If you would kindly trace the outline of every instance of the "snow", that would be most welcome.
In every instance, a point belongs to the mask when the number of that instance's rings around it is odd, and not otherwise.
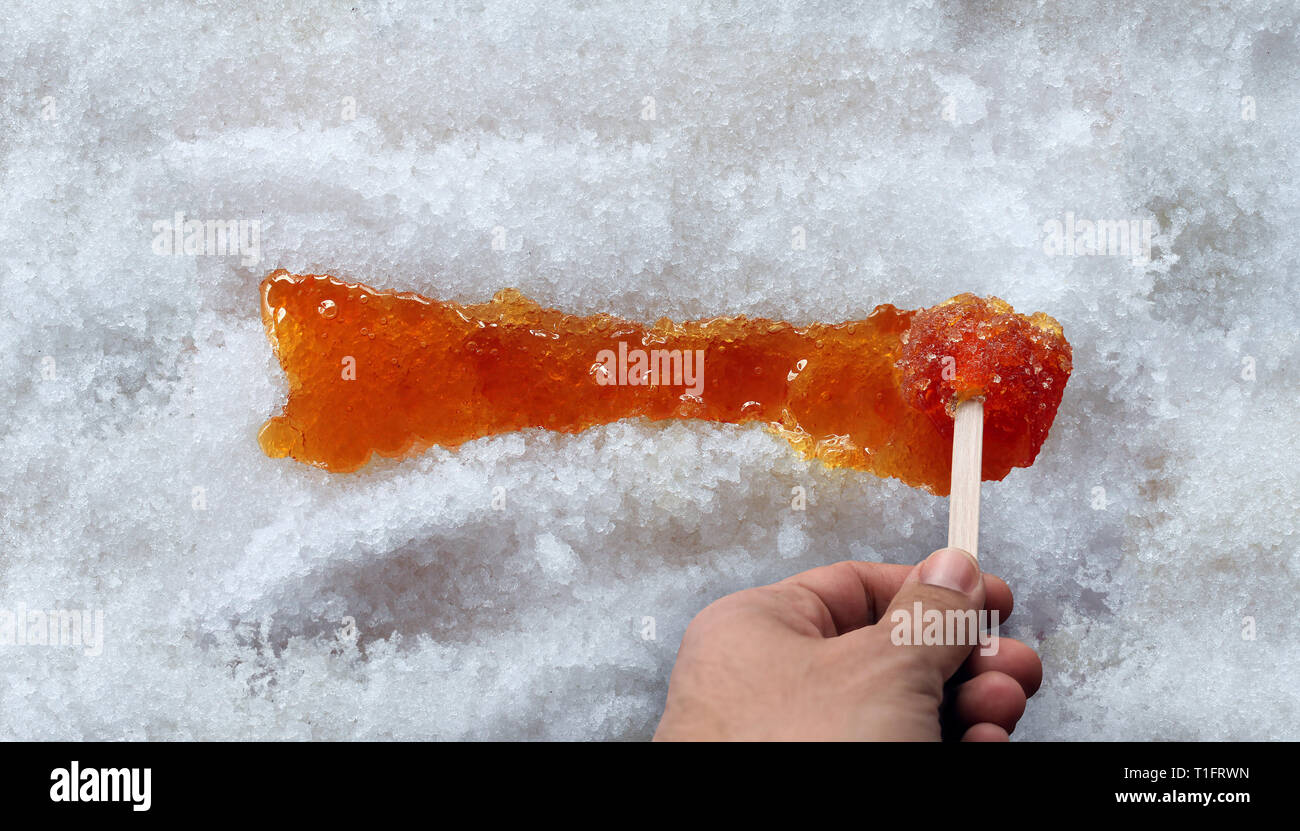
[[[892,482],[806,463],[758,427],[622,422],[569,437],[527,431],[338,477],[261,454],[254,436],[286,390],[258,321],[257,282],[274,268],[323,273],[460,301],[482,301],[506,285],[573,313],[604,311],[646,321],[745,312],[803,323],[861,318],[880,302],[918,308],[968,290],[1057,316],[1075,348],[1075,372],[1040,462],[984,489],[981,556],[1017,593],[1017,612],[1003,628],[1043,653],[1047,678],[1016,735],[1036,739],[1300,739],[1297,548],[1300,357],[1298,132],[1300,128],[1300,9],[1290,3],[1149,3],[1140,11],[1104,3],[903,4],[594,2],[151,4],[49,0],[17,3],[0,32],[0,609],[103,611],[103,650],[0,643],[0,736],[7,738],[646,738],[656,724],[677,642],[693,614],[719,595],[843,558],[914,562],[944,542],[946,501]],[[1047,255],[1043,227],[1070,214],[1090,220],[1155,222],[1151,257]],[[255,222],[256,255],[155,253],[156,222],[187,219]]]

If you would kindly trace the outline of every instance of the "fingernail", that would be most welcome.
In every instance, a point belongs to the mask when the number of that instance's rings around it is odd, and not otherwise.
[[[971,555],[961,549],[945,548],[934,552],[922,563],[919,575],[920,582],[926,584],[949,589],[968,595],[976,589],[981,576],[977,563]]]

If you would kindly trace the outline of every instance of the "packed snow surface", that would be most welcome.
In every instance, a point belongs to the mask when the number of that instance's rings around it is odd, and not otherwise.
[[[946,501],[887,480],[804,462],[762,427],[625,421],[571,436],[529,430],[339,476],[261,454],[254,435],[287,394],[258,317],[257,283],[280,266],[471,303],[513,285],[546,305],[650,321],[743,312],[802,323],[860,318],[881,302],[915,309],[968,290],[1058,317],[1074,347],[1075,372],[1039,462],[983,489],[982,560],[1016,590],[1017,612],[1003,629],[1042,652],[1047,678],[1016,735],[1038,739],[1300,739],[1298,584],[1300,233],[1300,8],[1294,2],[1008,3],[406,2],[136,3],[48,0],[15,4],[0,27],[0,631],[0,736],[7,738],[646,738],[655,727],[678,640],[692,615],[720,595],[843,558],[913,563],[945,541]],[[39,611],[85,612],[81,645],[21,643],[14,625]],[[186,250],[168,229],[177,216],[240,228],[238,251]],[[1087,246],[1088,222],[1134,230],[1121,248]]]

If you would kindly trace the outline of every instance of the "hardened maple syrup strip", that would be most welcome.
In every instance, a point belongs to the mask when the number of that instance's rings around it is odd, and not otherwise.
[[[952,411],[958,402],[976,396],[985,398],[984,479],[1001,479],[1012,467],[1031,465],[1048,433],[1071,369],[1071,352],[1058,324],[1047,315],[1019,316],[1004,301],[962,295],[930,309],[910,311],[881,304],[864,320],[804,326],[740,316],[681,323],[663,319],[650,326],[603,314],[581,317],[542,307],[513,289],[501,291],[489,303],[463,305],[312,275],[276,271],[261,286],[263,322],[290,386],[284,412],[265,423],[258,438],[268,456],[292,458],[336,473],[361,469],[374,454],[394,458],[514,430],[541,428],[570,433],[629,417],[699,419],[730,424],[762,422],[805,455],[833,467],[851,467],[946,494],[951,461]]]

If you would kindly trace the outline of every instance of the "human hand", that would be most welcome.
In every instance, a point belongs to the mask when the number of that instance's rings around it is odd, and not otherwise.
[[[1011,589],[999,578],[981,574],[972,556],[957,549],[940,549],[916,567],[847,561],[803,572],[772,585],[745,590],[720,599],[701,611],[687,628],[672,673],[665,710],[655,740],[785,739],[932,740],[949,737],[972,741],[1006,741],[1041,682],[1042,668],[1036,652],[1016,639],[992,637],[987,654],[973,642],[906,645],[895,643],[896,613],[913,616],[920,602],[921,615],[967,613],[987,608],[1005,619],[1012,611]]]

